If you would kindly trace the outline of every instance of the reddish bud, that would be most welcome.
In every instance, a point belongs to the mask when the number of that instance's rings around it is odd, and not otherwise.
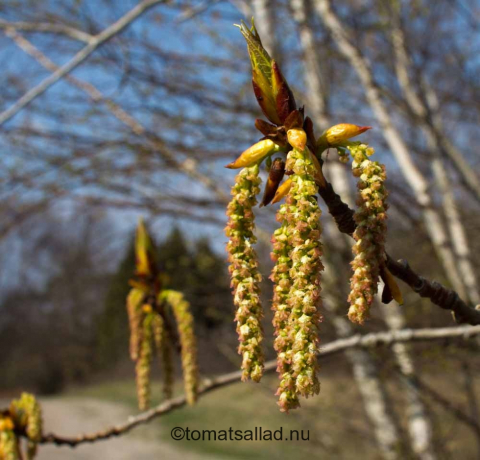
[[[276,126],[261,119],[256,119],[255,122],[255,126],[257,130],[261,132],[264,136],[275,135],[277,134],[277,128]]]
[[[285,163],[281,158],[276,158],[273,162],[269,172],[269,176],[266,184],[264,193],[262,201],[260,207],[266,206],[272,201],[283,178],[285,173]]]

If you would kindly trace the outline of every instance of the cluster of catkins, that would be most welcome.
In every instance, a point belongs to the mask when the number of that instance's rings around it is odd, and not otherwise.
[[[27,441],[26,458],[33,459],[37,451],[37,446],[42,437],[42,421],[41,408],[33,395],[27,393],[23,393],[20,399],[11,402],[9,409],[0,412],[0,460],[19,460],[24,458],[21,448],[19,436],[24,436]]]
[[[239,27],[247,42],[252,68],[254,93],[264,114],[269,121],[257,119],[255,125],[264,137],[241,154],[239,158],[226,166],[231,169],[241,169],[232,188],[232,199],[227,209],[228,221],[226,230],[232,288],[236,310],[235,320],[240,343],[238,351],[242,358],[243,380],[251,379],[258,382],[263,374],[264,355],[262,350],[263,332],[261,323],[263,312],[259,297],[261,280],[257,258],[253,245],[256,241],[253,209],[260,191],[260,166],[265,161],[268,177],[260,207],[286,199],[278,210],[277,219],[281,226],[274,233],[272,258],[275,263],[271,277],[273,284],[273,323],[275,331],[274,347],[277,353],[277,367],[280,383],[277,393],[281,410],[286,411],[298,407],[300,396],[308,397],[319,392],[317,355],[319,351],[319,337],[318,330],[320,321],[322,256],[320,210],[317,200],[318,190],[327,185],[322,172],[322,153],[336,147],[343,162],[347,159],[347,149],[353,157],[353,175],[358,178],[359,195],[355,215],[356,224],[353,269],[351,285],[349,318],[354,322],[363,323],[377,290],[379,275],[388,280],[388,286],[394,286],[393,277],[389,276],[384,265],[384,244],[386,228],[386,212],[385,167],[368,159],[374,151],[366,145],[348,141],[371,128],[348,124],[334,125],[315,140],[312,123],[309,117],[305,117],[303,108],[297,109],[293,95],[277,64],[268,55],[253,24],[250,30],[243,22]],[[285,155],[274,158],[276,154]]]
[[[140,409],[147,409],[150,404],[150,389],[151,363],[156,352],[159,356],[163,367],[163,392],[166,399],[172,396],[174,377],[173,356],[176,349],[180,347],[186,397],[189,404],[194,404],[197,398],[198,382],[197,350],[193,324],[193,317],[190,311],[190,306],[181,293],[171,290],[162,289],[161,276],[157,266],[154,245],[142,221],[137,228],[135,244],[136,256],[136,278],[130,281],[132,288],[127,298],[127,307],[130,329],[130,356],[136,363],[137,395]],[[172,325],[176,322],[176,330]]]

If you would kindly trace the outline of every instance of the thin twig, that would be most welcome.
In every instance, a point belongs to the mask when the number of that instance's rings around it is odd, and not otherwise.
[[[462,338],[467,339],[480,334],[480,326],[463,326],[459,327],[428,329],[407,329],[353,336],[343,339],[338,339],[323,346],[318,358],[323,358],[353,348],[369,348],[381,345],[390,345],[394,343],[441,340],[453,338]],[[121,435],[142,424],[147,423],[156,418],[186,405],[186,398],[182,396],[164,402],[153,408],[138,415],[129,417],[126,422],[91,434],[84,434],[73,437],[64,437],[52,433],[44,435],[41,441],[42,444],[68,445],[74,447],[81,444],[94,442]],[[199,397],[214,390],[240,381],[242,373],[237,371],[205,380],[199,392]],[[265,365],[265,373],[275,371],[277,365],[276,360],[270,360]]]
[[[49,23],[31,23],[22,21],[16,22],[10,22],[0,19],[0,28],[7,29],[12,27],[18,30],[29,32],[39,32],[57,34],[68,36],[70,38],[87,43],[91,42],[94,36],[78,29],[63,24]]]
[[[386,265],[392,274],[403,281],[422,297],[429,298],[436,305],[443,309],[451,310],[457,323],[463,324],[480,325],[480,310],[471,307],[464,302],[456,292],[435,281],[431,281],[417,274],[409,265],[407,261],[403,260],[395,261],[392,257],[387,254]],[[334,219],[340,232],[347,234],[352,236],[356,226],[354,219],[354,212],[347,204],[343,202],[340,196],[336,194],[331,184],[327,183],[324,187],[319,188],[319,194],[325,202],[331,215]]]
[[[480,437],[480,426],[475,418],[465,412],[454,404],[448,399],[442,395],[433,388],[415,376],[411,376],[411,380],[413,384],[419,392],[423,392],[430,396],[435,402],[454,415],[459,420],[471,428],[477,437]]]
[[[86,46],[76,54],[73,58],[26,93],[11,106],[0,114],[0,126],[10,119],[39,96],[41,95],[49,88],[87,59],[98,47],[123,30],[128,26],[144,12],[156,5],[168,1],[166,0],[144,0],[132,9],[117,21],[99,34],[91,38]]]

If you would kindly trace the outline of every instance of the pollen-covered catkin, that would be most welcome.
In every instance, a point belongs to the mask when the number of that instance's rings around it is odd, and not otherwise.
[[[173,396],[174,374],[173,347],[169,333],[165,330],[165,339],[163,342],[161,349],[161,353],[163,376],[163,395],[165,399],[169,399]]]
[[[136,364],[136,372],[137,394],[140,410],[145,410],[149,408],[150,403],[151,389],[150,385],[151,365],[153,353],[153,330],[152,326],[153,316],[150,305],[144,305],[143,308],[145,315],[142,326],[142,338],[139,355]]]
[[[5,460],[20,460],[20,451],[18,439],[13,430],[13,423],[12,425],[12,429],[6,429],[0,430],[0,459]],[[0,423],[7,419],[0,419]]]
[[[321,261],[322,249],[320,241],[321,231],[320,217],[321,212],[316,199],[317,188],[315,184],[315,166],[307,149],[302,151],[295,149],[289,153],[287,161],[287,170],[293,170],[292,180],[293,184],[289,194],[291,198],[291,203],[285,216],[291,236],[292,249],[290,253],[292,264],[290,275],[293,280],[288,300],[291,310],[289,321],[290,333],[293,339],[292,352],[292,369],[295,380],[296,391],[301,395],[306,397],[319,393],[320,385],[317,377],[318,365],[317,356],[319,344],[318,328],[321,317],[319,311],[321,306],[320,283],[323,266]]]
[[[322,253],[320,240],[321,232],[320,218],[321,212],[315,197],[317,190],[315,183],[315,165],[307,148],[301,150],[296,148],[288,154],[286,169],[294,172],[291,176],[292,183],[285,204],[281,206],[277,218],[283,226],[275,232],[273,240],[274,248],[273,257],[276,262],[272,275],[274,283],[274,324],[276,331],[275,347],[278,353],[277,365],[281,380],[278,392],[279,402],[282,412],[299,406],[298,395],[307,396],[318,394],[320,386],[317,376],[318,366],[317,357],[319,340],[318,335],[318,327],[320,320],[319,309],[321,305],[320,290],[320,278],[323,267],[321,260]]]
[[[357,226],[353,235],[356,242],[353,247],[354,259],[352,263],[353,273],[351,280],[351,290],[348,298],[350,305],[348,316],[351,321],[362,325],[368,317],[371,305],[377,292],[380,267],[384,260],[384,249],[386,229],[387,192],[384,184],[386,177],[385,166],[368,159],[375,152],[365,144],[356,144],[349,147],[353,160],[352,168],[354,176],[358,178],[358,193],[357,204],[358,208],[354,216]]]
[[[172,397],[174,380],[173,369],[173,358],[172,345],[170,342],[171,338],[166,326],[165,321],[161,315],[157,314],[154,317],[152,322],[153,334],[156,352],[159,356],[162,364],[163,376],[163,394],[165,399],[169,399]]]
[[[130,355],[132,360],[137,360],[140,352],[142,335],[142,328],[143,310],[142,312],[143,299],[145,295],[143,291],[137,288],[132,288],[129,293],[127,299],[127,310],[129,322],[130,334]]]
[[[9,410],[11,417],[10,421],[16,430],[24,431],[27,436],[27,448],[28,458],[31,459],[36,455],[38,442],[40,442],[42,435],[42,417],[41,408],[34,395],[27,393],[22,393],[20,399],[12,401]]]
[[[274,347],[277,353],[277,372],[281,381],[276,394],[279,398],[279,405],[282,411],[286,411],[299,407],[298,396],[295,387],[295,380],[291,373],[292,353],[292,334],[290,333],[289,322],[291,311],[290,305],[287,301],[293,280],[291,279],[290,272],[292,265],[290,254],[292,248],[289,239],[289,229],[285,216],[294,197],[288,196],[286,203],[281,205],[277,215],[277,220],[282,223],[281,227],[274,232],[272,239],[273,249],[271,257],[275,264],[272,271],[271,279],[274,283],[272,309],[274,313],[273,324],[275,333]]]
[[[229,219],[225,232],[228,238],[227,249],[230,264],[229,269],[234,297],[234,303],[237,309],[235,319],[237,323],[237,331],[240,343],[238,351],[242,358],[242,380],[252,379],[258,383],[263,375],[264,357],[262,346],[263,332],[261,321],[263,314],[260,298],[260,288],[261,276],[258,270],[257,255],[252,245],[257,241],[254,232],[254,216],[252,208],[257,204],[256,195],[258,195],[260,182],[258,165],[243,169],[237,176],[235,184],[232,188],[232,199],[227,208],[227,214]]]
[[[171,305],[177,324],[181,348],[181,355],[185,390],[187,402],[192,405],[196,402],[198,390],[198,372],[196,339],[193,326],[194,322],[193,317],[190,311],[190,304],[186,301],[181,293],[173,291],[169,291],[167,298],[168,303]]]

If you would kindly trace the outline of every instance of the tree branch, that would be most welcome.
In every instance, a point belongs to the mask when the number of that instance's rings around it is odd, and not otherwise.
[[[94,36],[78,29],[63,24],[49,23],[31,23],[22,21],[16,22],[10,22],[0,19],[0,29],[7,29],[12,27],[18,30],[29,32],[40,32],[58,34],[64,35],[79,41],[90,43],[94,38]]]
[[[480,325],[480,310],[469,306],[464,302],[456,292],[435,281],[430,281],[416,273],[409,265],[407,261],[403,260],[396,261],[391,257],[387,253],[386,266],[392,274],[403,281],[411,287],[413,291],[417,293],[422,297],[429,298],[436,305],[443,309],[450,310],[453,312],[456,322],[460,324],[464,323],[474,325]],[[327,186],[319,188],[319,193],[326,204],[329,211],[335,221],[340,232],[347,234],[352,236],[356,226],[353,216],[354,212],[341,198],[334,190],[330,183],[326,183]]]
[[[98,47],[123,30],[128,26],[144,12],[157,4],[163,3],[168,0],[144,0],[136,6],[117,21],[108,27],[99,34],[91,38],[86,46],[76,54],[73,58],[26,93],[4,112],[0,113],[0,126],[10,119],[62,78],[73,70],[90,56]]]
[[[414,329],[407,329],[361,335],[359,334],[343,339],[338,339],[323,346],[319,355],[319,359],[354,348],[370,348],[382,345],[390,345],[395,343],[443,340],[454,338],[460,338],[467,339],[480,334],[480,326],[461,326],[461,327]],[[91,443],[121,435],[142,424],[147,423],[156,418],[186,405],[186,400],[184,395],[164,402],[153,408],[138,415],[129,417],[127,421],[123,423],[98,432],[71,437],[64,437],[51,433],[43,436],[41,444],[69,445],[71,447],[86,443]],[[205,380],[199,391],[199,397],[214,390],[240,381],[242,373],[237,371]],[[270,360],[265,365],[265,373],[274,371],[277,365],[276,360]]]

